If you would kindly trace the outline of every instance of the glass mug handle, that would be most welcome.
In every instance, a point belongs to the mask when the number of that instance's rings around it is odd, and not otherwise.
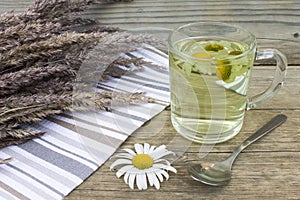
[[[283,54],[279,51],[275,49],[265,49],[261,50],[257,50],[257,52],[255,60],[257,61],[258,60],[273,59],[277,62],[275,71],[274,78],[270,86],[263,92],[254,96],[250,97],[248,97],[247,110],[256,108],[257,106],[258,105],[273,97],[279,90],[282,86],[285,79],[287,68],[287,60],[284,54]]]

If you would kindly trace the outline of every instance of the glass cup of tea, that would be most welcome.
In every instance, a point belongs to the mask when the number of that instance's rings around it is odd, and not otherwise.
[[[285,79],[287,64],[287,59],[282,53],[274,49],[257,49],[256,37],[248,31],[238,26],[215,22],[203,23],[190,23],[175,29],[169,36],[168,40],[169,50],[169,61],[171,104],[171,117],[172,123],[177,132],[186,138],[196,142],[211,144],[223,142],[229,140],[240,132],[244,120],[245,110],[252,109],[261,103],[269,99],[275,95],[281,87]],[[254,61],[263,59],[274,59],[277,63],[273,80],[271,84],[264,92],[251,97],[247,96]]]

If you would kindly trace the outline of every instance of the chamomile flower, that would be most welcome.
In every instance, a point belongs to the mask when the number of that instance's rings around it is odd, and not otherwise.
[[[148,185],[148,181],[150,186],[155,186],[156,190],[160,188],[160,182],[163,182],[164,178],[168,180],[169,176],[168,171],[177,172],[177,170],[173,167],[171,165],[169,161],[163,158],[164,157],[171,154],[176,155],[171,151],[167,151],[165,144],[158,147],[149,145],[148,143],[143,144],[134,144],[135,151],[127,148],[123,149],[124,153],[120,153],[114,156],[118,158],[111,165],[110,170],[114,170],[116,166],[119,168],[116,175],[119,178],[124,175],[124,180],[126,184],[128,184],[131,189],[134,189],[134,183],[136,182],[138,189],[143,190],[147,189]]]

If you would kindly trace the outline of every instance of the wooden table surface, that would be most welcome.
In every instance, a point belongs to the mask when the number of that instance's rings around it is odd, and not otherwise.
[[[86,15],[97,19],[99,24],[117,26],[125,29],[141,27],[162,27],[173,28],[186,23],[201,21],[218,21],[241,25],[255,34],[258,38],[258,46],[263,47],[272,47],[278,49],[287,55],[289,66],[285,85],[276,96],[256,109],[246,112],[244,125],[240,133],[232,140],[210,147],[195,143],[188,142],[177,135],[170,122],[170,111],[167,109],[147,123],[126,140],[120,148],[132,148],[133,144],[147,142],[153,145],[166,144],[169,149],[179,153],[172,165],[178,170],[177,174],[170,173],[170,179],[161,183],[161,189],[157,190],[152,187],[145,191],[131,190],[121,179],[117,179],[114,172],[109,171],[110,160],[106,163],[83,183],[66,197],[67,200],[114,199],[246,199],[300,199],[300,103],[299,99],[300,93],[300,0],[271,0],[267,1],[251,0],[222,0],[208,1],[188,0],[184,1],[176,0],[136,0],[128,3],[104,4],[98,4],[91,7]],[[216,161],[226,158],[234,148],[252,133],[274,116],[280,112],[288,116],[287,122],[270,134],[266,136],[249,147],[239,156],[234,165],[232,180],[229,185],[222,187],[211,187],[197,182],[191,179],[187,172],[187,167],[201,161]],[[255,93],[266,88],[273,75],[270,65],[254,70],[251,92]],[[31,4],[34,0],[0,0],[0,12],[14,9],[18,11],[22,11]]]

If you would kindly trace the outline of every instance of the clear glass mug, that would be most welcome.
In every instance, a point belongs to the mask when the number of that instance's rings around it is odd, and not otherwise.
[[[174,128],[183,136],[193,141],[203,143],[212,144],[226,141],[238,134],[242,126],[244,118],[245,110],[254,108],[259,104],[274,96],[283,84],[285,77],[287,65],[287,61],[285,56],[277,50],[271,49],[257,50],[256,38],[253,34],[242,28],[237,26],[221,23],[210,23],[193,23],[182,26],[176,29],[170,34],[168,39],[169,51],[169,60],[171,103],[171,118]],[[247,96],[254,60],[273,59],[277,62],[274,78],[271,84],[264,92],[252,97]]]

